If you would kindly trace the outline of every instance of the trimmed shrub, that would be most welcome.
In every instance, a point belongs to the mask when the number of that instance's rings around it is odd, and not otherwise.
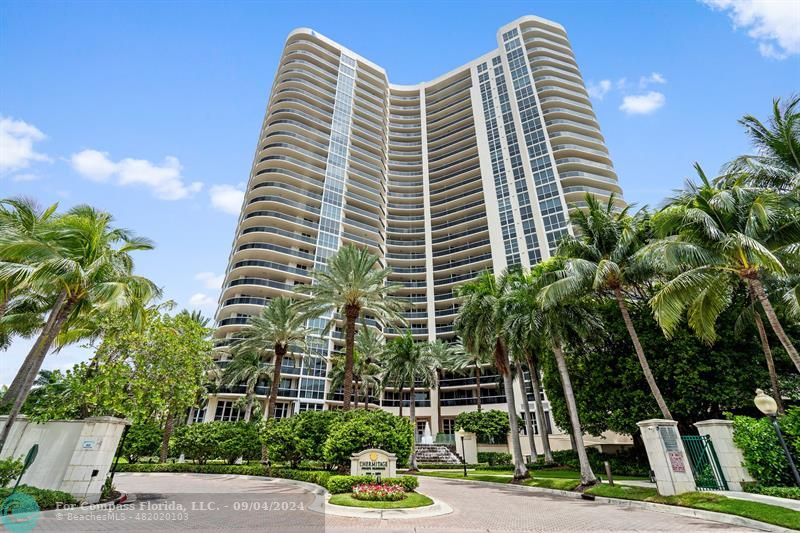
[[[208,425],[216,424],[208,429],[216,436],[217,448],[214,454],[216,458],[225,459],[229,464],[233,464],[240,456],[245,460],[252,460],[260,458],[259,428],[256,423],[240,421],[238,422],[228,422],[208,423]]]
[[[215,451],[217,447],[217,443],[213,425],[219,424],[222,422],[210,422],[206,423],[200,423],[183,426],[176,428],[173,435],[174,449],[174,454],[183,454],[186,458],[194,461],[201,465],[206,463],[210,459],[215,458]]]
[[[152,424],[133,424],[129,428],[121,449],[121,455],[125,457],[130,463],[137,463],[142,457],[155,456],[159,454],[163,433],[159,426]]]
[[[296,467],[302,457],[299,447],[300,442],[295,417],[291,417],[283,419],[271,419],[262,424],[259,433],[260,442],[267,448],[270,460],[290,463],[292,468]]]
[[[800,487],[774,487],[764,486],[757,484],[751,484],[747,485],[744,485],[744,491],[747,492],[777,497],[800,500]]]
[[[487,463],[489,466],[512,465],[512,456],[510,453],[496,452],[478,452],[478,463]]]
[[[479,411],[459,413],[455,420],[456,429],[462,429],[465,431],[475,433],[479,443],[492,444],[506,443],[507,438],[510,428],[507,412],[498,410]]]
[[[23,470],[24,463],[22,458],[18,458],[8,457],[9,458],[0,459],[0,487],[4,487],[19,477]]]
[[[324,410],[326,411],[306,411],[292,417],[298,441],[296,445],[298,451],[303,460],[314,461],[324,461],[324,445],[331,431],[342,419],[342,411]]]
[[[756,419],[744,416],[735,416],[733,420],[734,442],[742,451],[744,459],[744,465],[752,476],[763,486],[776,486],[793,485],[788,463],[769,419],[765,417]],[[800,408],[793,408],[788,410],[786,415],[778,419],[780,423],[785,439],[791,448],[797,453],[800,442]]]
[[[352,492],[352,488],[357,485],[375,483],[375,476],[332,476],[328,481],[327,488],[332,494],[347,493]],[[416,476],[402,476],[394,478],[382,478],[380,483],[399,485],[407,492],[412,492],[418,487],[419,483]]]
[[[76,504],[77,500],[70,494],[65,492],[54,490],[42,489],[25,485],[19,485],[17,492],[23,493],[33,498],[41,510],[54,509],[60,504]],[[0,488],[0,505],[11,494],[12,488]]]
[[[326,440],[324,447],[324,457],[326,462],[344,468],[350,465],[350,456],[354,453],[369,448],[378,448],[397,455],[398,465],[406,464],[410,453],[414,437],[413,431],[409,420],[380,410],[369,411],[365,410],[343,412],[342,422],[333,427]]]
[[[646,457],[630,452],[621,452],[617,454],[604,454],[593,448],[586,448],[587,454],[592,469],[598,473],[604,473],[604,462],[608,461],[611,468],[612,474],[645,477],[649,476],[650,468]],[[559,450],[552,453],[555,465],[545,465],[541,458],[529,466],[529,468],[536,469],[567,468],[578,471],[580,467],[576,452],[569,450]]]

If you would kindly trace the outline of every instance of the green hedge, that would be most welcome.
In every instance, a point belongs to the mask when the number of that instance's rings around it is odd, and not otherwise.
[[[765,417],[756,419],[744,416],[735,416],[733,420],[734,442],[742,451],[744,459],[744,465],[752,476],[763,486],[792,486],[793,482],[788,463],[779,443],[774,429],[769,419]],[[800,450],[800,408],[795,407],[787,410],[786,414],[778,419],[787,443],[796,455]]]
[[[17,492],[23,493],[34,498],[39,506],[40,510],[54,509],[59,504],[76,504],[77,500],[73,496],[68,493],[54,490],[42,489],[25,485],[19,485]],[[8,487],[6,488],[0,488],[0,505],[11,494],[12,488]]]
[[[774,487],[764,486],[757,484],[748,484],[743,487],[745,492],[760,494],[770,496],[792,499],[796,500],[800,500],[800,487]]]
[[[512,456],[510,453],[498,452],[477,452],[478,463],[488,463],[489,466],[504,465],[512,465]]]
[[[222,459],[233,465],[239,456],[248,459],[255,459],[260,457],[260,446],[258,436],[258,424],[249,422],[217,422],[210,422],[193,424],[177,428],[173,437],[173,451],[176,455],[183,454],[188,459],[204,465],[208,460],[217,459]]]
[[[507,412],[499,410],[489,410],[487,411],[479,411],[463,412],[458,415],[455,420],[456,429],[463,429],[476,434],[479,443],[494,444],[494,443],[505,444],[510,428]]]
[[[342,421],[332,427],[323,447],[324,458],[327,463],[344,468],[350,466],[350,458],[352,454],[369,448],[377,448],[396,455],[398,466],[402,466],[406,464],[409,457],[414,439],[414,434],[409,420],[381,410],[353,410],[342,413]]]
[[[374,482],[375,478],[372,476],[332,476],[328,481],[327,489],[333,494],[348,493],[352,491],[352,487],[359,484]],[[418,479],[414,476],[403,476],[396,478],[382,478],[380,482],[395,485],[401,485],[407,493],[413,491],[418,487]]]
[[[617,454],[604,454],[593,448],[587,448],[587,453],[592,469],[597,473],[605,473],[604,461],[608,461],[611,468],[612,474],[631,476],[638,476],[647,477],[650,473],[650,468],[646,456],[641,456],[631,452],[621,452]],[[565,467],[576,470],[580,468],[576,452],[569,450],[561,450],[552,452],[555,465],[545,465],[541,457],[531,466],[535,469],[544,468]]]

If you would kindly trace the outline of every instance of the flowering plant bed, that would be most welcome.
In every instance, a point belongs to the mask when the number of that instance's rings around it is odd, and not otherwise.
[[[394,484],[380,483],[366,483],[357,485],[352,488],[352,495],[354,499],[369,501],[398,501],[406,498],[406,493],[402,486]]]

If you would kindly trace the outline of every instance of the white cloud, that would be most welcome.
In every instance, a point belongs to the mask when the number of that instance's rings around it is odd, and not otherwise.
[[[23,121],[0,116],[0,172],[16,170],[26,168],[34,161],[50,161],[46,155],[34,151],[34,143],[44,140],[46,136],[36,127]]]
[[[117,171],[117,166],[114,162],[110,160],[107,153],[88,149],[75,154],[71,155],[71,162],[74,169],[83,176],[94,181],[100,182],[105,181]]]
[[[652,84],[657,84],[662,85],[667,83],[667,80],[663,76],[663,75],[657,72],[653,72],[648,76],[642,76],[639,81],[640,89]]]
[[[221,287],[224,280],[225,274],[216,275],[212,272],[200,272],[195,275],[194,279],[202,282],[205,288],[219,290]]]
[[[206,294],[202,293],[194,293],[190,298],[188,303],[190,307],[200,310],[213,310],[216,306],[216,301]]]
[[[700,0],[706,5],[716,10],[727,12],[732,21],[735,29],[742,28],[746,29],[749,36],[757,41],[760,53],[767,58],[783,59],[791,55],[800,54],[800,7],[795,0]]]
[[[210,188],[209,193],[212,206],[217,209],[230,214],[239,215],[244,196],[244,191],[236,187],[229,185],[215,185]]]
[[[605,96],[612,88],[612,84],[610,80],[605,79],[600,81],[596,83],[590,82],[587,86],[587,91],[590,97],[602,100]]]
[[[114,176],[119,186],[136,185],[143,185],[151,190],[152,194],[157,198],[165,200],[178,200],[199,192],[204,184],[198,182],[186,183],[182,175],[182,167],[178,159],[172,156],[167,156],[161,165],[155,164],[147,160],[127,158],[114,162],[107,153],[94,150],[84,150],[71,156],[72,167],[84,177],[96,181],[107,181]]]
[[[619,109],[628,114],[649,114],[654,112],[665,104],[665,97],[662,93],[655,91],[651,91],[641,95],[631,95],[625,96]]]

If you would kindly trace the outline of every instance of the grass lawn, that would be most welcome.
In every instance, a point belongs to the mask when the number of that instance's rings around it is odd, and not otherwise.
[[[572,490],[579,485],[579,476],[576,472],[564,471],[560,471],[558,475],[541,476],[539,471],[529,471],[531,478],[524,481],[525,485],[536,487],[541,487],[562,490]],[[420,472],[417,475],[455,479],[462,479],[482,481],[498,483],[511,483],[513,476],[513,472],[482,471],[476,470],[468,471],[468,475],[465,479],[462,472],[454,471]]]
[[[509,472],[483,471],[468,471],[468,476],[465,478],[462,471],[451,471],[419,472],[415,475],[431,477],[474,480],[501,483],[509,483],[513,477],[513,473]]]
[[[526,480],[522,483],[528,486],[554,489],[558,490],[573,491],[580,483],[580,479],[547,478],[533,477]]]
[[[651,488],[622,486],[596,485],[585,492],[598,496],[653,502],[731,514],[753,519],[791,529],[800,529],[800,512],[772,505],[730,498],[721,495],[699,492],[687,493],[675,496],[660,496],[655,489]]]
[[[347,493],[334,495],[330,498],[329,503],[337,505],[366,508],[381,509],[391,509],[414,508],[432,505],[433,501],[428,497],[422,494],[415,492],[409,492],[405,499],[397,501],[369,501],[354,499],[352,495]]]

